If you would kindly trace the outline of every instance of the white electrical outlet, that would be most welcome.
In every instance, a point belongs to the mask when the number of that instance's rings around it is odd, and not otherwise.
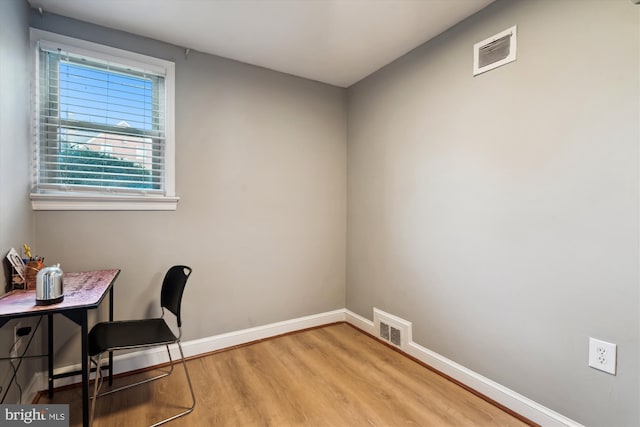
[[[19,322],[15,324],[14,329],[14,344],[11,352],[10,357],[19,357],[22,343],[21,340],[22,337],[18,336],[18,331],[22,326],[22,324],[23,323]]]
[[[590,337],[589,340],[589,366],[614,375],[616,374],[617,345]]]

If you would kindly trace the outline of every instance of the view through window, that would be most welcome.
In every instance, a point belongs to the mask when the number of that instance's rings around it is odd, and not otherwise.
[[[40,60],[40,85],[41,101],[39,119],[39,188],[108,190],[119,189],[124,190],[143,189],[147,191],[163,191],[164,111],[163,105],[164,85],[163,77],[141,72],[121,66],[63,52],[42,49]]]

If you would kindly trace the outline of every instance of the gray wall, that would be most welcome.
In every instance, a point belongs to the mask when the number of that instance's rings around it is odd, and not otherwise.
[[[29,164],[31,151],[29,126],[30,108],[29,88],[30,80],[28,17],[28,4],[23,0],[0,1],[0,187],[0,252],[0,256],[3,260],[11,246],[20,251],[23,243],[28,242],[33,243],[33,217],[28,196],[29,192],[30,176]],[[7,284],[5,274],[0,276],[0,293],[4,293]]]
[[[347,308],[369,318],[375,306],[413,322],[414,341],[565,415],[591,426],[640,426],[639,405],[639,179],[640,8],[628,0],[550,1],[500,1],[350,88],[348,112],[348,223]],[[518,25],[518,61],[472,78],[472,45],[513,25]],[[587,367],[588,336],[618,343],[618,373],[615,377]]]
[[[595,426],[639,426],[638,404],[639,315],[638,274],[638,158],[640,67],[639,8],[627,0],[549,1],[500,1],[349,89],[347,110],[346,91],[195,52],[186,60],[181,48],[55,16],[31,14],[32,26],[176,61],[177,192],[181,198],[177,212],[39,212],[34,215],[38,250],[70,270],[119,266],[123,271],[116,288],[116,317],[138,316],[154,311],[158,281],[168,265],[181,261],[195,268],[186,298],[186,340],[343,307],[347,307],[368,318],[375,306],[413,321],[415,341],[578,421]],[[472,44],[517,23],[519,60],[482,76],[471,78]],[[618,376],[612,376],[587,368],[587,340],[590,335],[619,344]],[[23,204],[2,211],[2,244],[19,245],[29,228],[29,214]],[[59,349],[59,365],[77,362],[72,338]],[[2,3],[2,29],[15,18],[15,3]],[[8,189],[4,164],[0,171],[3,206]],[[347,282],[345,286],[345,215],[348,219]],[[25,232],[4,241],[5,225]],[[9,146],[2,137],[3,160]],[[345,179],[349,201],[346,215]],[[7,85],[3,68],[2,93]]]
[[[53,15],[32,13],[31,26],[175,61],[176,65],[176,191],[181,199],[176,212],[36,212],[35,218],[38,247],[50,262],[58,261],[66,271],[118,267],[123,269],[115,288],[115,318],[139,317],[157,313],[160,280],[169,265],[182,262],[194,268],[184,299],[184,338],[189,340],[345,307],[346,213],[346,90],[192,51],[186,60],[184,49]],[[57,364],[77,363],[76,341],[62,343]],[[76,329],[62,318],[60,329]]]
[[[12,247],[19,251],[24,242],[34,243],[33,217],[28,196],[30,173],[29,167],[30,155],[30,134],[29,127],[30,107],[29,88],[30,77],[28,19],[28,6],[25,0],[0,1],[0,258],[4,259],[6,253]],[[13,341],[13,328],[16,322],[10,321],[0,329],[0,357],[7,357]],[[33,372],[42,369],[40,361],[36,358],[24,363],[18,377],[18,381],[23,388],[27,386]],[[0,361],[0,396],[4,394],[11,370],[8,361]],[[9,390],[4,403],[15,403],[19,401],[18,390],[14,383]],[[0,294],[6,292],[8,283],[5,274],[9,271],[4,271],[0,276]],[[37,339],[30,348],[29,354],[40,354],[40,345]],[[35,326],[35,319],[22,319],[22,326]]]

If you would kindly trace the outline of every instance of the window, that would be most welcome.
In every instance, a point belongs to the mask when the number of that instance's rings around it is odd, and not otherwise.
[[[35,54],[35,72],[33,180],[31,194],[33,209],[40,210],[175,210],[178,199],[174,190],[173,92],[174,82],[174,63],[37,30],[31,29]]]

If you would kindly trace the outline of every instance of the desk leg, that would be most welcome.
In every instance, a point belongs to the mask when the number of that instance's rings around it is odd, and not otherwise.
[[[88,339],[88,309],[80,309],[61,313],[81,327],[81,354],[82,394],[82,405],[83,427],[89,427],[89,379],[90,373],[89,368]]]
[[[48,394],[49,398],[53,398],[54,380],[53,376],[54,364],[54,337],[54,329],[53,314],[48,314],[48,344],[47,342],[48,349],[47,354],[48,352]]]
[[[89,427],[89,376],[88,341],[88,317],[87,312],[85,309],[81,315],[81,322],[80,322],[82,338],[81,337],[82,345],[81,355],[82,359],[82,399],[83,407],[82,411],[83,415],[83,427]]]
[[[109,375],[109,386],[113,386],[113,351],[109,351],[108,373]],[[112,286],[109,291],[109,322],[113,321],[113,317],[114,298],[113,293],[114,291]]]

